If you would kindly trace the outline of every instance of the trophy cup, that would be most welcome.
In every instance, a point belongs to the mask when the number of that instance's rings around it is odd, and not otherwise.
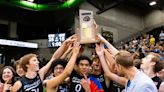
[[[80,29],[78,33],[78,36],[81,44],[93,43],[98,42],[96,39],[96,31],[94,27],[93,13],[94,12],[85,10],[81,10],[79,11],[80,21]]]

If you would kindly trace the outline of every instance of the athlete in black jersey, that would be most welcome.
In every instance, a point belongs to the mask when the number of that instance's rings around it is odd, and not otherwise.
[[[36,78],[30,79],[26,77],[22,77],[20,80],[22,85],[21,87],[23,87],[17,92],[32,92],[30,91],[35,92],[43,92],[43,88],[41,79],[40,78],[39,74],[36,75],[38,76],[34,77]]]
[[[110,83],[110,87],[109,88],[110,92],[125,92],[123,90],[125,89],[124,86],[122,86],[115,82],[111,80]]]
[[[67,61],[63,59],[58,59],[54,61],[52,65],[52,68],[53,74],[52,78],[58,76],[63,72],[65,67],[67,63]],[[57,92],[69,92],[69,86],[67,82],[66,81],[68,80],[64,81],[60,84],[59,85],[57,88],[58,89]]]
[[[40,69],[39,68],[39,62],[37,58],[37,55],[35,54],[27,54],[20,58],[20,62],[22,67],[25,72],[25,76],[21,78],[23,79],[22,80],[18,80],[14,85],[12,89],[12,92],[16,92],[20,90],[24,90],[26,92],[41,92],[43,91],[42,82],[44,78],[44,76],[47,72],[51,66],[51,65],[53,61],[54,60],[62,56],[62,55],[64,51],[64,49],[67,44],[68,43],[64,42],[61,47],[58,48],[53,55],[51,59],[45,66]]]
[[[72,55],[70,59],[65,68],[64,70],[64,66],[66,65],[63,64],[65,60],[61,59],[58,60],[54,62],[52,70],[53,68],[54,70],[53,69],[55,76],[49,80],[46,81],[46,91],[49,92],[68,92],[68,86],[69,85],[65,84],[64,80],[70,75],[74,67],[76,59],[79,53],[80,47],[81,47],[79,43],[78,44],[77,39],[75,39],[74,42],[72,51]]]
[[[91,62],[91,61],[88,57],[84,56],[80,56],[76,61],[76,65],[78,66],[75,67],[75,71],[73,71],[70,77],[71,84],[71,88],[70,91],[73,92],[89,92],[90,90],[89,84],[86,83],[87,80],[84,79],[84,75],[87,75],[85,76],[89,77]]]
[[[104,72],[103,72],[101,64],[99,59],[98,56],[94,56],[92,60],[92,72],[91,70],[92,76],[93,76],[100,82],[103,87],[104,91],[105,92],[109,92],[109,79],[108,78],[104,76]]]

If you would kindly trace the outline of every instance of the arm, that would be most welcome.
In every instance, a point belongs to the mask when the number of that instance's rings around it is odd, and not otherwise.
[[[76,60],[77,57],[79,52],[80,46],[78,42],[78,44],[76,43],[73,48],[73,53],[69,61],[64,70],[60,75],[49,80],[48,80],[46,84],[47,92],[49,92],[49,90],[51,90],[64,81],[64,79],[68,77],[71,73],[74,67]]]
[[[71,51],[73,47],[72,48],[72,44],[69,44],[69,45],[67,49],[64,53],[60,58],[62,59],[66,58],[66,57],[70,52],[71,54]]]
[[[43,67],[39,70],[39,74],[42,81],[43,81],[44,77],[44,76],[48,71],[51,66],[52,62],[56,59],[61,57],[64,51],[64,49],[67,44],[67,43],[72,41],[72,39],[75,35],[72,36],[68,38],[68,39],[64,41],[62,45],[55,51],[52,57],[48,63]]]
[[[106,76],[112,80],[120,84],[125,86],[126,85],[128,80],[126,78],[122,77],[119,76],[115,74],[110,71],[107,64],[105,60],[103,49],[103,48],[98,45],[96,45],[96,52],[99,57],[100,61],[102,65],[103,71],[104,69],[105,76]]]
[[[18,82],[15,82],[11,90],[11,92],[17,92],[22,86],[21,82],[20,81],[16,81]]]
[[[115,69],[113,69],[114,67],[114,66],[116,63],[114,59],[113,55],[112,55],[105,49],[104,48],[105,58],[106,62],[107,60],[107,64],[109,68],[111,71]]]
[[[108,47],[108,49],[112,55],[116,55],[118,52],[118,50],[111,44],[103,37],[99,34],[98,33],[98,37],[100,40],[101,41]]]

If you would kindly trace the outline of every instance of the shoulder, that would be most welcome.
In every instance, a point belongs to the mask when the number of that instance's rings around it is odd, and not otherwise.
[[[58,88],[59,87],[52,88],[46,87],[46,91],[49,92],[57,92]]]
[[[164,82],[162,82],[159,88],[159,92],[164,92]]]
[[[140,90],[140,92],[157,92],[157,88],[156,88],[155,84],[153,84],[149,82],[141,84],[139,88]]]
[[[22,86],[22,85],[21,81],[16,81],[13,86],[12,91],[13,92],[17,92]]]

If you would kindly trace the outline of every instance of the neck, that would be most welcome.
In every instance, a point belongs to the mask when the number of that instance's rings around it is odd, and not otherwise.
[[[151,78],[156,76],[156,74],[154,73],[152,68],[147,68],[149,69],[145,69],[143,70],[145,74],[149,76]]]
[[[130,68],[129,68],[125,71],[126,75],[126,76],[129,80],[133,80],[138,70],[136,67],[132,67]]]
[[[26,75],[26,77],[31,79],[36,77],[37,73],[33,71],[27,71],[25,77]]]
[[[93,70],[92,74],[96,75],[100,75],[101,73],[100,69],[99,71]]]

